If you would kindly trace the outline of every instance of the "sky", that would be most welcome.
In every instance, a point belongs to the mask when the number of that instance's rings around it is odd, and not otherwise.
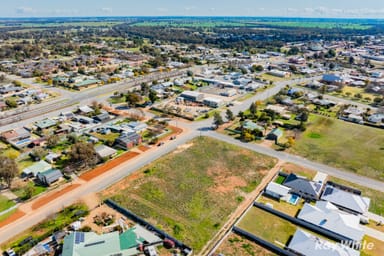
[[[91,16],[268,16],[291,17],[334,17],[339,18],[343,17],[360,18],[384,18],[384,0],[287,0],[1,0],[0,17],[68,17]]]

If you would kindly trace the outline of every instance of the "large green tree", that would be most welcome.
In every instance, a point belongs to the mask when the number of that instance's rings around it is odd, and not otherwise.
[[[12,180],[18,175],[19,171],[18,167],[14,159],[9,158],[4,156],[0,156],[0,179],[6,182],[8,188],[11,188]]]
[[[83,169],[95,166],[98,162],[98,158],[95,150],[93,144],[89,143],[82,142],[78,142],[73,145],[72,144],[71,150],[69,154],[69,163],[74,166],[80,169]]]

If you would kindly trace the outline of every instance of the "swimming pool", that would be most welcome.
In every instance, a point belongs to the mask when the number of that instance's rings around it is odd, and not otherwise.
[[[292,194],[288,202],[293,205],[296,205],[300,197],[296,195]]]

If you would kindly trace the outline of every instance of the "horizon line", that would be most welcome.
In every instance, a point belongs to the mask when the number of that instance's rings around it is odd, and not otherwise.
[[[183,15],[138,15],[122,16],[118,15],[114,16],[102,16],[104,15],[99,16],[95,15],[96,16],[37,16],[15,17],[0,17],[0,19],[21,19],[19,20],[26,19],[56,19],[87,18],[270,18],[303,19],[355,19],[378,20],[384,20],[384,18],[364,17],[331,17],[333,16],[327,17],[320,17],[298,16],[242,16],[220,15],[187,15],[189,16]]]

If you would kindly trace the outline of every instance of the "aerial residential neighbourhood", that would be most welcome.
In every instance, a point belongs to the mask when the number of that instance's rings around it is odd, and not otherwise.
[[[238,256],[273,255],[296,256],[383,256],[384,252],[384,6],[379,0],[349,1],[346,7],[331,1],[275,1],[263,2],[242,0],[236,1],[144,1],[133,3],[118,1],[14,1],[4,1],[0,15],[0,253],[5,256],[144,256]]]

